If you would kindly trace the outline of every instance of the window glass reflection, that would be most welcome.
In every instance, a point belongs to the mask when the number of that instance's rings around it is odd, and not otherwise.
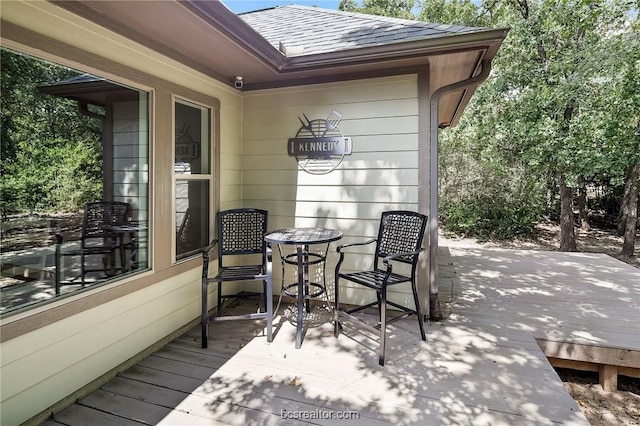
[[[148,268],[149,263],[148,244],[148,94],[107,80],[2,48],[2,155],[0,159],[0,204],[2,219],[0,312],[4,313],[75,292]]]
[[[175,184],[175,192],[176,260],[184,258],[197,253],[204,247],[209,244],[210,219],[209,210],[212,173],[211,168],[211,121],[212,109],[179,99],[175,104],[175,159],[174,172],[176,177]]]

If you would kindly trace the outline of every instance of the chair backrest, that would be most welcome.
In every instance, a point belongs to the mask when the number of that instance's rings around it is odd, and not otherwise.
[[[261,254],[266,257],[266,242],[264,238],[267,231],[268,212],[266,210],[247,208],[233,209],[217,212],[217,219],[218,253],[219,265],[223,265],[222,260],[222,256],[233,255]]]
[[[108,201],[100,201],[85,204],[82,234],[83,244],[85,239],[102,238],[112,236],[112,232],[104,227],[107,225],[122,224],[128,220],[129,204],[124,202]]]
[[[375,257],[375,265],[378,266],[378,260],[392,254],[398,253],[413,252],[421,249],[427,221],[427,216],[419,213],[410,211],[399,210],[397,211],[386,211],[382,213],[376,246]],[[408,264],[417,265],[418,255],[411,255],[394,259],[396,261]]]

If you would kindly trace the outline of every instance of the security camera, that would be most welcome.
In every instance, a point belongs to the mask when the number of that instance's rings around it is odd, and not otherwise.
[[[243,87],[243,77],[241,76],[236,76],[235,79],[234,85],[236,89],[242,89]]]

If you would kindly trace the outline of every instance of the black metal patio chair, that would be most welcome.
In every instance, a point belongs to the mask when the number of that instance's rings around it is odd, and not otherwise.
[[[369,330],[379,334],[380,343],[379,348],[379,364],[384,366],[386,341],[386,326],[400,319],[412,314],[417,315],[422,341],[426,340],[424,325],[424,320],[420,307],[415,279],[419,255],[423,250],[422,245],[427,220],[427,216],[419,213],[408,211],[387,211],[382,213],[377,239],[356,243],[341,245],[336,248],[340,256],[335,271],[335,312],[334,335],[338,338],[341,328],[340,317],[345,317]],[[340,311],[339,294],[339,284],[340,278],[366,287],[376,292],[376,301],[344,311]],[[375,243],[375,251],[373,257],[373,267],[369,270],[350,272],[342,272],[341,268],[345,257],[345,248],[359,246],[364,246]],[[388,300],[387,295],[388,288],[403,283],[410,283],[415,305],[413,309]],[[367,309],[377,305],[379,322],[375,325],[369,324],[351,314]],[[394,264],[400,263],[410,265],[411,274],[400,274],[393,271]],[[399,310],[401,314],[388,319],[386,305],[392,306]]]
[[[123,271],[125,267],[125,256],[119,236],[109,227],[127,222],[130,207],[128,203],[113,201],[100,201],[86,204],[84,210],[80,249],[62,250],[62,238],[61,234],[56,234],[56,267],[55,276],[56,294],[59,294],[61,285],[78,283],[74,280],[62,280],[63,257],[80,256],[80,283],[84,287],[86,274],[94,272],[100,272],[107,278],[115,275],[118,270]],[[97,267],[90,264],[89,257],[101,257]],[[119,251],[120,265],[116,263],[116,251]]]
[[[264,239],[267,229],[268,212],[264,210],[243,208],[221,211],[217,213],[217,238],[202,253],[203,262],[202,275],[202,347],[207,348],[208,326],[209,321],[260,319],[266,319],[267,325],[267,342],[272,342],[273,297],[272,280],[272,259],[271,250]],[[223,304],[226,299],[236,297],[244,297],[245,294],[229,294],[223,293],[225,283],[230,283],[240,281],[263,281],[264,312],[236,315],[223,315]],[[218,283],[217,296],[218,303],[215,316],[209,316],[208,307],[208,285],[213,282]],[[218,270],[215,276],[209,278],[209,253],[213,248],[217,248],[218,256]],[[257,264],[258,257],[262,260]]]

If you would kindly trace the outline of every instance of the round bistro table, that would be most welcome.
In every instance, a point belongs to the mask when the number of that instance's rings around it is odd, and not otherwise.
[[[297,298],[298,312],[297,312],[295,348],[301,348],[304,311],[305,301],[309,312],[309,300],[326,292],[326,283],[309,282],[309,265],[323,264],[326,260],[329,243],[342,239],[342,232],[333,229],[308,227],[300,228],[289,228],[273,231],[265,236],[265,242],[281,245],[296,245],[296,252],[280,257],[285,264],[297,265],[298,281],[292,284],[284,285],[282,291],[288,296]],[[323,253],[309,253],[309,246],[316,244],[327,244],[327,250]],[[295,293],[289,290],[297,289]]]

